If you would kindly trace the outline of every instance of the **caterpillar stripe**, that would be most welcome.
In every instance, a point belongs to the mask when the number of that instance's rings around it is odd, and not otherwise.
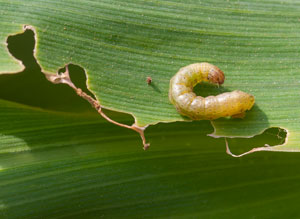
[[[254,96],[238,90],[233,91],[220,94],[221,95],[204,97],[198,96],[193,92],[193,87],[197,84],[203,81],[215,84],[223,84],[225,77],[223,72],[217,67],[208,63],[195,63],[182,68],[170,79],[169,97],[170,101],[176,108],[179,113],[185,116],[187,116],[194,120],[212,120],[217,118],[230,116],[235,117],[242,117],[246,111],[251,109],[255,102]]]

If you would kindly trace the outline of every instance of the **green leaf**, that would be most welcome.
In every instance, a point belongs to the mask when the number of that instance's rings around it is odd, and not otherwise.
[[[229,146],[236,154],[266,144],[271,146],[282,144],[284,140],[277,128],[267,129],[271,127],[281,127],[288,131],[285,145],[263,148],[269,150],[299,151],[299,72],[298,68],[299,4],[295,2],[265,1],[149,1],[70,1],[10,1],[0,0],[0,72],[15,73],[24,69],[9,53],[6,47],[7,36],[23,32],[24,28],[33,28],[36,39],[35,55],[44,73],[55,73],[69,63],[81,66],[88,75],[88,86],[105,108],[132,114],[140,126],[187,120],[178,114],[168,99],[168,82],[179,68],[191,63],[206,61],[218,65],[226,73],[226,82],[221,89],[205,85],[196,88],[197,93],[204,96],[238,89],[254,94],[257,103],[244,119],[221,119],[213,122],[215,132],[208,121],[161,124],[149,127],[146,136],[151,142],[151,148],[146,152],[141,149],[139,136],[132,131],[115,126],[102,119],[92,108],[65,85],[56,85],[49,83],[41,72],[37,63],[22,60],[27,69],[18,74],[0,75],[0,218],[115,218],[168,217],[177,218],[269,218],[298,217],[299,189],[299,173],[295,167],[299,166],[299,154],[266,153],[262,152],[239,159],[234,159],[225,154],[225,140],[207,137],[208,132],[218,136],[252,136],[266,131],[261,135],[248,139],[228,139]],[[129,125],[132,119],[125,115],[110,114],[115,120]],[[153,82],[150,87],[146,82],[146,76],[152,76]]]
[[[207,138],[205,131],[210,122],[160,124],[149,128],[147,136],[152,140],[153,146],[146,152],[139,147],[140,141],[136,133],[109,123],[99,117],[97,113],[89,114],[51,112],[6,101],[0,100],[0,140],[1,144],[0,151],[0,218],[96,218],[100,217],[109,218],[171,217],[222,218],[270,218],[291,215],[298,217],[299,187],[299,173],[294,167],[300,164],[298,154],[259,153],[240,159],[234,159],[225,153],[224,139]],[[243,141],[231,140],[230,144],[236,148],[262,145],[266,142],[273,144],[278,144],[270,132],[256,138]],[[114,115],[115,119],[124,122],[129,119],[120,115]]]
[[[257,2],[249,1],[187,1],[183,3],[179,1],[105,1],[30,1],[30,2],[18,1],[0,1],[0,23],[2,28],[1,37],[3,43],[8,35],[21,31],[22,26],[35,29],[37,41],[36,56],[44,71],[54,73],[67,64],[74,63],[84,68],[88,75],[88,86],[104,108],[132,114],[135,118],[137,125],[142,126],[164,122],[182,121],[186,119],[179,115],[168,99],[169,80],[179,68],[191,63],[206,61],[217,65],[226,73],[226,82],[221,90],[211,87],[200,89],[202,95],[239,89],[254,95],[256,99],[256,105],[245,119],[222,119],[213,123],[216,129],[214,135],[221,136],[251,136],[261,133],[269,127],[280,127],[288,130],[288,141],[283,145],[271,150],[298,150],[299,122],[299,100],[300,84],[298,63],[299,55],[298,48],[299,42],[298,37],[300,28],[299,15],[299,6],[296,2],[262,1]],[[2,44],[0,64],[2,71],[10,71],[19,68],[15,60],[11,59],[4,45]],[[153,83],[150,87],[145,81],[147,76],[152,77]]]

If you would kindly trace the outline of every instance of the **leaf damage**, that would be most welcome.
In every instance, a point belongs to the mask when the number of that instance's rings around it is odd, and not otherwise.
[[[238,154],[235,154],[231,152],[227,138],[235,138],[233,137],[224,137],[226,148],[226,153],[232,156],[233,157],[241,157],[255,152],[264,151],[274,151],[291,152],[293,151],[279,150],[275,148],[279,146],[281,147],[286,145],[288,141],[288,137],[289,133],[286,129],[282,129],[277,127],[272,127],[274,128],[269,128],[263,131],[264,132],[260,134],[255,136],[249,137],[247,138],[252,138],[257,137],[264,134],[269,130],[277,130],[278,132],[272,137],[276,137],[279,142],[274,145],[264,144],[264,146],[260,147],[256,147],[251,149],[251,150]]]
[[[141,127],[136,125],[135,123],[130,126],[125,124],[120,123],[112,119],[103,112],[102,107],[98,100],[97,100],[86,93],[81,89],[76,87],[72,81],[70,77],[69,70],[69,64],[65,66],[66,71],[62,73],[53,74],[49,73],[44,73],[46,77],[49,81],[53,83],[58,84],[63,83],[61,84],[66,84],[72,88],[76,93],[78,95],[88,101],[97,111],[101,116],[109,122],[121,127],[133,130],[137,132],[140,136],[142,140],[144,150],[148,149],[150,145],[150,144],[146,142],[146,138],[145,137],[144,132],[147,127],[148,126]],[[85,77],[88,77],[87,73]]]
[[[89,102],[92,107],[95,108],[98,113],[105,119],[109,122],[121,127],[133,130],[137,132],[140,136],[142,140],[143,144],[145,150],[151,145],[147,142],[144,134],[145,130],[148,126],[139,127],[136,122],[131,125],[122,124],[110,118],[102,109],[105,109],[97,99],[97,98],[88,94],[81,89],[76,86],[72,81],[70,77],[69,68],[70,63],[65,66],[65,71],[61,73],[57,72],[56,74],[42,72],[51,83],[56,84],[65,84],[72,88],[76,93],[76,94],[84,99]],[[240,157],[254,152],[261,151],[278,151],[273,148],[277,146],[272,146],[266,145],[263,147],[254,148],[247,152],[237,155],[234,154],[230,151],[226,137],[228,136],[220,136],[216,135],[216,131],[208,136],[217,138],[224,137],[226,146],[226,152],[230,155],[234,157]],[[23,26],[24,31],[29,30],[33,31],[34,35],[35,42],[37,42],[37,35],[35,30],[33,26],[27,25]],[[250,138],[256,136],[254,135],[250,136],[230,136],[233,138],[237,137],[241,137]],[[37,61],[35,54],[36,54],[36,46],[34,46],[33,54],[34,52],[34,57]],[[84,72],[86,76],[86,79],[89,78],[85,70]],[[285,142],[282,146],[284,146],[287,142],[287,136]],[[150,84],[149,80],[147,79],[147,83]],[[215,128],[212,122],[212,126]],[[94,93],[89,90],[92,94]],[[133,116],[135,119],[134,115]]]

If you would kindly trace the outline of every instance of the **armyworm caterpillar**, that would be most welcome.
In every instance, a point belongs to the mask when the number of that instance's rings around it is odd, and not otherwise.
[[[195,63],[182,68],[170,79],[169,98],[172,104],[174,104],[178,112],[183,115],[189,117],[194,120],[212,120],[217,118],[230,116],[235,117],[243,117],[245,111],[251,109],[255,102],[254,96],[250,94],[237,90],[220,94],[221,95],[204,97],[198,96],[193,92],[193,87],[197,84],[203,81],[219,85],[224,83],[225,75],[218,67],[208,63]]]

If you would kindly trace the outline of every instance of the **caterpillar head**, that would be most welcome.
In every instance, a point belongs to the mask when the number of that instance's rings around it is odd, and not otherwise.
[[[212,66],[214,67],[209,70],[209,73],[207,77],[209,82],[216,84],[220,84],[219,85],[224,83],[225,77],[224,73],[219,68],[215,66]]]

